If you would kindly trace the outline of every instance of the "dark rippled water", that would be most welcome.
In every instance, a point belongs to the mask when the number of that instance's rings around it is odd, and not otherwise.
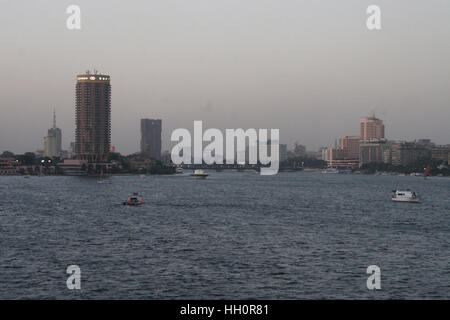
[[[450,178],[430,178],[325,174],[315,173],[284,173],[271,177],[250,173],[212,173],[208,180],[195,180],[188,176],[151,176],[144,179],[134,176],[113,176],[111,184],[97,184],[97,179],[74,177],[0,177],[0,299],[31,298],[54,298],[61,299],[84,298],[188,299],[219,298],[235,299],[376,298],[431,298],[450,299]],[[389,200],[393,188],[411,188],[424,196],[421,204],[394,203]],[[82,290],[68,290],[66,286],[66,267],[73,264],[81,266]],[[366,286],[366,267],[377,264],[381,269],[381,290],[369,291]],[[141,207],[125,207],[118,204],[134,191],[140,191],[146,203]]]

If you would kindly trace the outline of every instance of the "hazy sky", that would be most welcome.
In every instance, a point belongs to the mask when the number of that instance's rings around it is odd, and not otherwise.
[[[139,1],[83,0],[63,1],[0,0],[0,151],[7,150],[19,153],[43,148],[43,138],[52,123],[52,109],[56,108],[58,126],[62,129],[64,150],[74,138],[74,99],[76,75],[94,68],[111,76],[112,92],[112,142],[119,152],[126,154],[139,150],[139,118],[163,118],[163,147],[168,150],[171,131],[182,127],[192,130],[193,120],[204,120],[204,128],[280,128],[280,142],[292,145],[296,140],[312,149],[333,144],[335,137],[359,134],[359,118],[374,113],[385,121],[387,139],[429,138],[440,144],[450,143],[450,0],[370,0],[308,0],[153,0]],[[66,7],[71,4],[80,5],[82,12],[82,30],[72,32],[66,28]],[[380,5],[382,12],[382,31],[369,31],[366,27],[366,8],[372,4]]]

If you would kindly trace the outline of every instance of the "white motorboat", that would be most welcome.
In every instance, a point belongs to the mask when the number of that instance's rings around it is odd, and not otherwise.
[[[420,202],[420,199],[417,193],[407,189],[406,191],[394,190],[393,189],[392,201],[399,202],[411,202],[416,203]]]
[[[111,184],[111,180],[107,179],[100,179],[102,180],[97,180],[97,184]]]
[[[191,176],[202,179],[205,179],[208,175],[207,173],[200,169],[198,169],[194,171],[195,172],[191,174]]]
[[[336,174],[340,173],[339,169],[333,168],[328,168],[324,170],[323,169],[322,173],[327,174]]]

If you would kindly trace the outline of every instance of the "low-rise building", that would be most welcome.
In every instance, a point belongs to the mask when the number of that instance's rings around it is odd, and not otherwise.
[[[450,156],[450,146],[442,146],[440,147],[432,148],[431,151],[431,156],[432,160],[435,160],[444,162],[448,164],[450,164],[450,160],[449,162]]]
[[[407,166],[421,159],[428,158],[431,156],[431,150],[424,145],[423,144],[419,144],[415,142],[397,142],[392,145],[392,164],[396,166]]]
[[[64,162],[58,164],[59,171],[66,175],[85,175],[87,174],[88,164],[88,160],[65,159]]]
[[[385,139],[373,139],[369,140],[361,140],[359,147],[359,165],[361,166],[365,164],[372,163],[382,163],[384,159],[384,150],[388,148],[386,142],[388,141]]]
[[[16,174],[16,169],[13,165],[13,163],[14,159],[10,158],[0,158],[0,175],[12,175]]]
[[[327,160],[327,163],[328,167],[333,168],[357,168],[359,164],[358,159],[354,159],[347,157],[347,155],[346,150],[334,148],[329,148],[328,147],[326,156]]]

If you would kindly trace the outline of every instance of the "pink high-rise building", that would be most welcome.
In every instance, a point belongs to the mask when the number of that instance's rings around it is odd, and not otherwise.
[[[385,137],[385,129],[382,120],[378,119],[374,116],[372,117],[367,117],[361,118],[360,122],[361,134],[361,140],[367,140],[384,139]]]

